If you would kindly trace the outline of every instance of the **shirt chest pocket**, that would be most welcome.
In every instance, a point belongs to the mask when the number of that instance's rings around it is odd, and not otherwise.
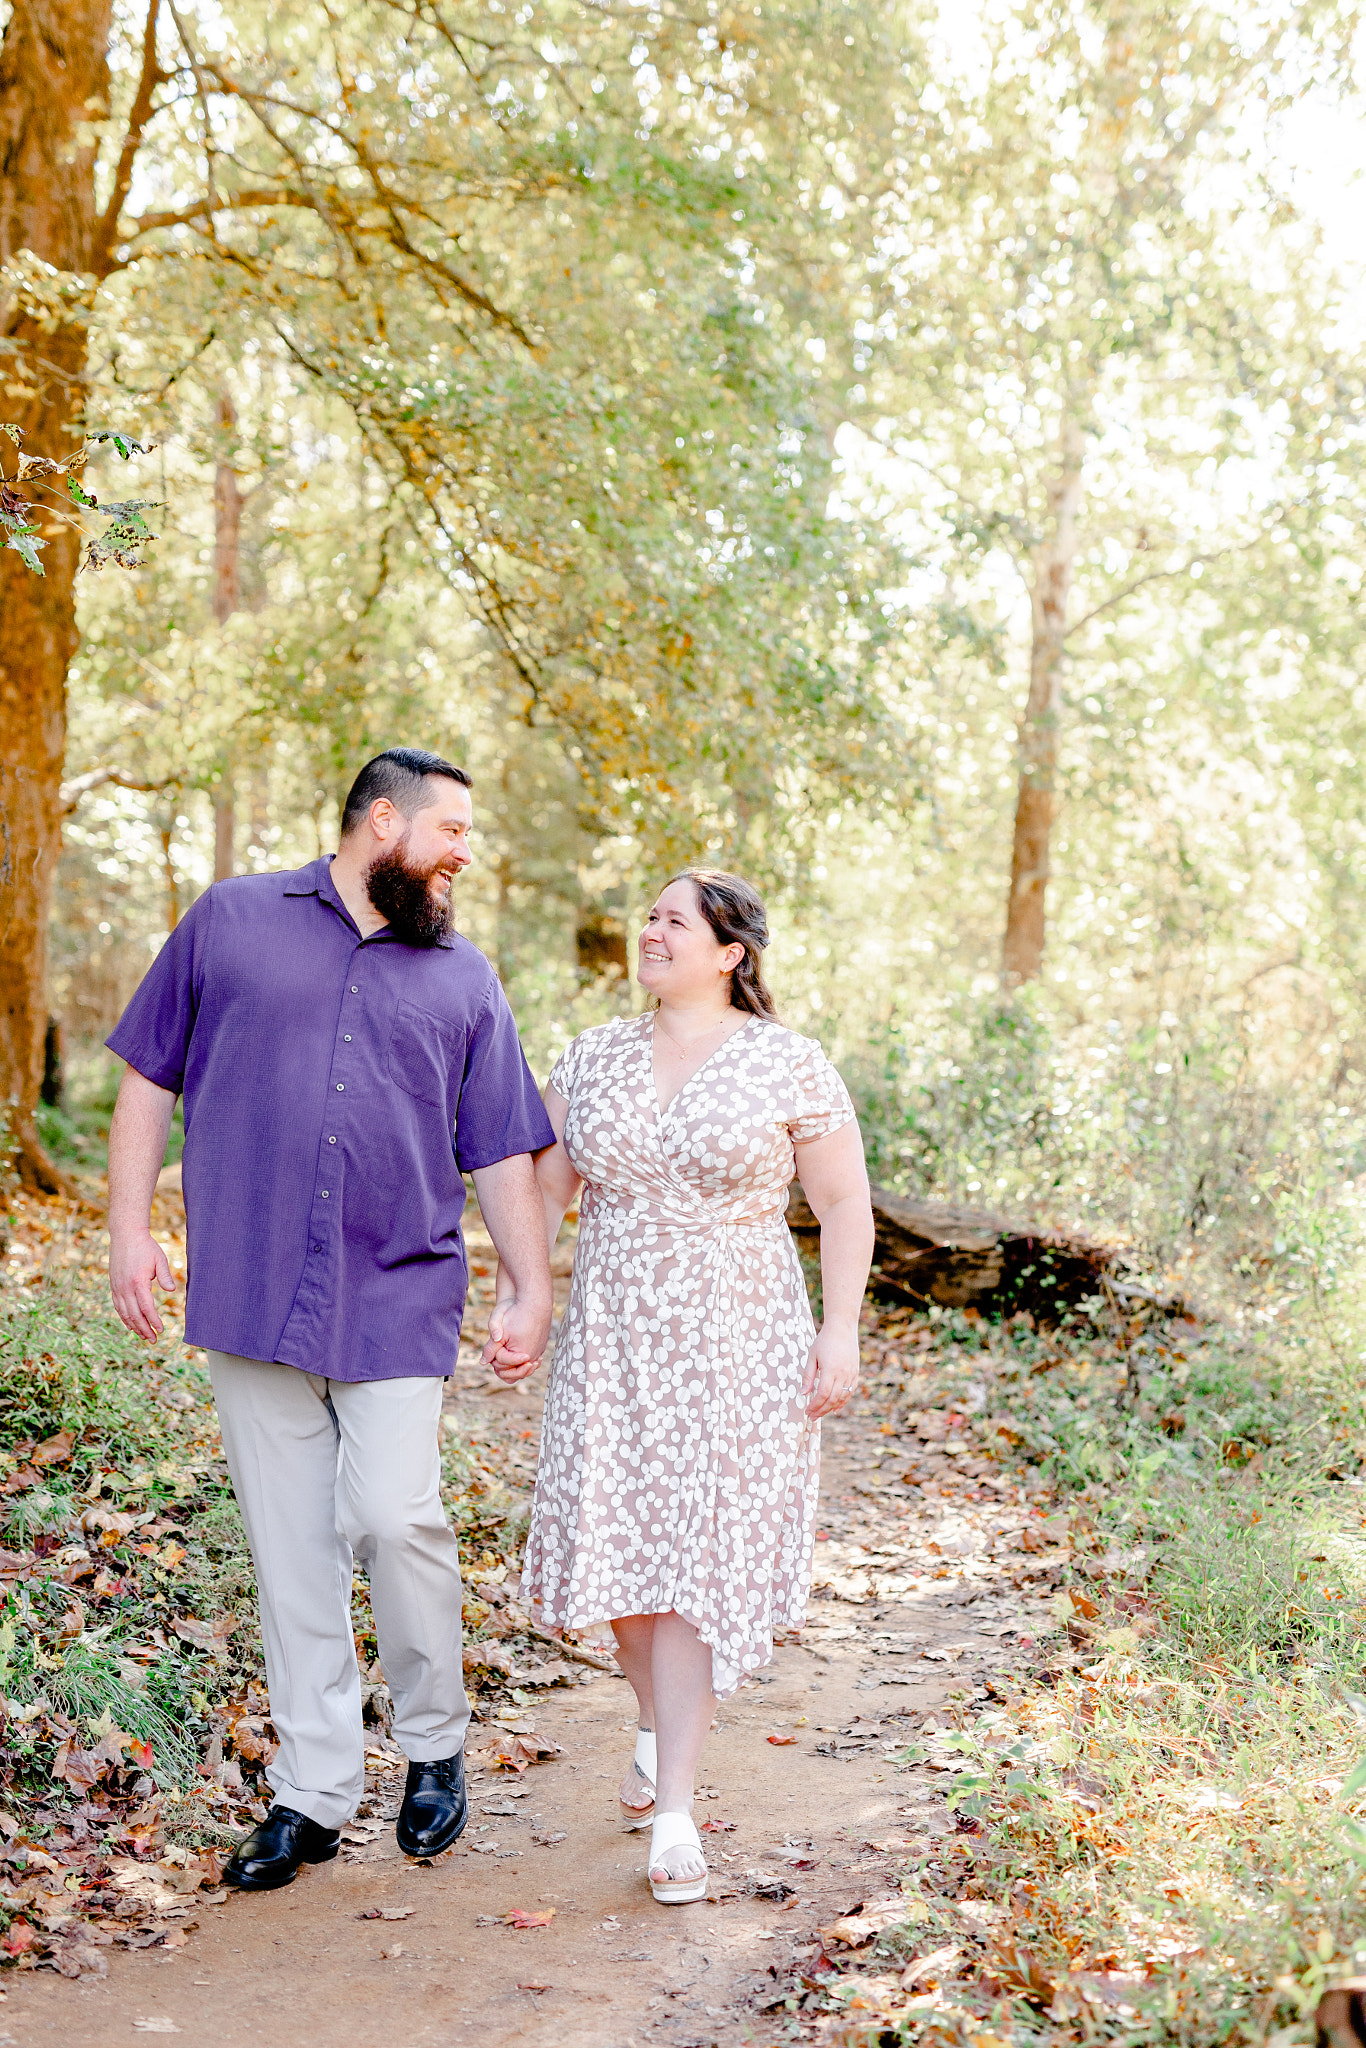
[[[411,1003],[399,1002],[394,1016],[386,1058],[387,1075],[405,1092],[420,1101],[447,1109],[452,1119],[456,1113],[464,1061],[464,1035],[458,1027]]]

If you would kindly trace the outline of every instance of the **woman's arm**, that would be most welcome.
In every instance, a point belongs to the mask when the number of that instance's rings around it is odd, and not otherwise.
[[[803,1384],[812,1421],[843,1406],[857,1386],[859,1369],[859,1316],[874,1249],[874,1224],[860,1129],[855,1119],[826,1136],[795,1146],[798,1178],[820,1229],[823,1317]]]
[[[543,1206],[548,1249],[553,1251],[566,1212],[573,1202],[582,1182],[563,1146],[563,1133],[569,1102],[549,1084],[544,1091],[545,1106],[556,1135],[556,1143],[538,1155],[535,1164],[536,1182]],[[515,1283],[499,1258],[494,1304],[489,1323],[489,1344],[485,1347],[484,1360],[505,1383],[511,1384],[531,1374],[540,1360],[516,1356],[503,1341],[503,1311],[516,1295]]]

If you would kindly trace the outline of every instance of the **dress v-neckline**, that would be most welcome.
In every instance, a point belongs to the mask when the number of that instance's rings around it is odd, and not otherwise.
[[[647,1028],[644,1038],[650,1091],[656,1110],[657,1120],[661,1126],[683,1093],[698,1077],[730,1044],[744,1033],[754,1019],[748,1015],[737,1029],[729,1034],[680,1084],[664,1105],[660,1105],[653,1067],[654,1012],[646,1018]]]

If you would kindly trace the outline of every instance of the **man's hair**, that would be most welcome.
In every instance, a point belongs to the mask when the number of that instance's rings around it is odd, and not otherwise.
[[[347,796],[340,827],[343,838],[365,819],[373,802],[385,797],[409,819],[429,801],[424,779],[433,776],[445,777],[465,787],[472,787],[472,778],[467,771],[426,750],[402,747],[389,749],[369,761],[358,774]]]

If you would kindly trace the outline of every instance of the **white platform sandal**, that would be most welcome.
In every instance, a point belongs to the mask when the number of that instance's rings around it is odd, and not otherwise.
[[[699,1876],[656,1881],[652,1874],[662,1857],[678,1846],[688,1846],[703,1854],[700,1839],[691,1815],[683,1813],[656,1813],[652,1828],[649,1863],[647,1869],[653,1895],[657,1903],[684,1904],[705,1899],[710,1878],[706,1869]]]
[[[657,1775],[657,1741],[655,1732],[638,1729],[634,1757],[634,1769],[639,1780],[650,1788],[652,1797],[648,1806],[634,1807],[619,1799],[621,1817],[627,1831],[636,1831],[652,1826],[655,1812],[653,1796]]]

